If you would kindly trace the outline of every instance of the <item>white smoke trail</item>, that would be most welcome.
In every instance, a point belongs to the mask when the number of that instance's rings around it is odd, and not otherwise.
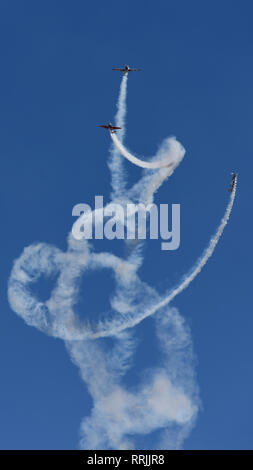
[[[145,169],[160,169],[166,167],[168,167],[172,164],[167,161],[168,160],[162,161],[152,161],[152,162],[140,160],[140,159],[134,156],[128,151],[126,149],[118,139],[115,133],[110,132],[111,137],[115,145],[121,154],[127,159],[135,165]]]
[[[113,200],[121,197],[125,190],[126,186],[126,178],[124,173],[122,156],[115,146],[113,146],[110,152],[111,154],[111,158],[109,162],[109,166],[111,173],[111,183],[113,191],[111,196]],[[115,118],[115,125],[122,128],[119,132],[119,140],[123,142],[126,127],[125,123],[126,117],[126,108],[127,86],[128,74],[124,74],[121,82],[120,89],[119,98],[117,104],[117,112]]]
[[[127,111],[126,106],[127,88],[127,84],[128,76],[129,75],[125,74],[124,75],[121,82],[120,89],[119,97],[117,105],[117,112],[115,116],[115,120],[116,126],[121,127],[121,130],[118,131],[119,139],[122,142],[124,138],[126,127],[126,113]]]
[[[158,449],[163,442],[166,449],[174,449],[180,447],[185,434],[189,431],[195,420],[198,407],[198,396],[194,387],[193,364],[193,358],[190,334],[183,321],[176,309],[168,310],[156,318],[157,331],[163,360],[159,362],[159,367],[153,369],[150,374],[149,380],[145,379],[138,386],[126,387],[119,378],[117,370],[121,365],[122,351],[118,354],[102,352],[96,341],[68,342],[67,347],[74,363],[80,367],[83,380],[87,383],[90,393],[95,401],[90,417],[83,419],[81,427],[82,437],[81,445],[83,449],[125,449],[142,448],[139,438],[160,429],[159,439],[153,442],[151,448]],[[124,332],[125,337],[118,338],[121,350],[131,352],[132,344],[126,346],[125,342],[129,342],[129,333]],[[175,428],[180,429],[181,433],[175,432]]]
[[[192,281],[210,257],[229,218],[235,196],[236,184],[228,208],[220,226],[203,257],[191,273],[180,285],[169,294],[161,298],[154,288],[141,281],[138,272],[143,260],[139,246],[125,259],[106,252],[96,253],[90,242],[74,240],[71,232],[68,238],[68,250],[64,252],[52,246],[41,243],[27,247],[14,263],[8,286],[8,297],[11,308],[29,324],[52,336],[63,339],[74,363],[77,365],[94,401],[94,405],[90,417],[83,420],[81,428],[81,448],[138,448],[138,438],[160,429],[160,440],[151,447],[178,448],[194,423],[198,408],[198,393],[194,376],[192,346],[189,330],[176,309],[167,308],[168,303]],[[167,138],[163,143],[152,161],[146,163],[131,155],[130,161],[156,166],[143,166],[144,174],[138,183],[128,190],[118,150],[122,148],[129,154],[119,139],[113,152],[110,164],[114,194],[113,202],[120,200],[123,205],[130,201],[145,202],[152,201],[156,190],[182,161],[185,151],[176,138]],[[102,318],[95,325],[81,321],[76,312],[76,306],[79,297],[80,281],[84,273],[103,268],[112,270],[116,289],[111,299],[111,313],[106,319]],[[151,369],[149,381],[141,381],[138,387],[130,388],[121,380],[131,365],[136,346],[136,341],[130,328],[156,312],[157,333],[163,359],[159,368]],[[38,282],[43,275],[47,277],[58,275],[56,283],[49,299],[42,303],[31,291],[31,286]],[[125,74],[121,84],[116,124],[125,128],[127,79]],[[104,337],[111,337],[114,346],[108,350]],[[93,224],[93,217],[87,217],[87,223]],[[160,169],[161,162],[167,165]]]
[[[180,284],[161,300],[157,296],[154,290],[140,280],[137,273],[142,261],[141,257],[131,258],[125,261],[110,253],[92,253],[87,242],[76,242],[70,234],[69,241],[69,250],[65,254],[59,250],[44,244],[34,245],[26,249],[21,257],[15,262],[9,283],[9,300],[13,310],[23,317],[28,324],[35,326],[43,331],[48,329],[49,334],[69,341],[76,340],[101,338],[118,334],[127,328],[133,327],[168,304],[194,280],[213,253],[227,223],[234,203],[237,181],[236,181],[224,216],[215,234],[204,253],[196,265]],[[114,314],[108,320],[99,321],[94,329],[87,323],[76,322],[76,316],[74,308],[78,294],[79,280],[85,270],[107,268],[112,269],[115,280],[115,294],[110,301]],[[42,274],[48,276],[58,271],[60,272],[56,287],[53,291],[49,300],[43,304],[32,295],[29,287],[31,283],[36,283]]]
[[[210,257],[211,257],[229,219],[232,209],[236,193],[237,181],[237,176],[235,182],[228,205],[226,209],[225,213],[215,234],[211,239],[209,244],[202,256],[188,275],[185,276],[182,282],[167,295],[163,300],[158,302],[152,306],[148,309],[139,313],[134,318],[131,316],[122,324],[116,321],[110,325],[110,334],[116,334],[121,331],[127,328],[133,327],[135,326],[146,318],[154,314],[159,310],[167,305],[180,293],[188,287],[195,278],[201,271],[207,262]],[[106,328],[104,328],[103,333],[99,332],[97,335],[98,337],[103,336],[106,332]]]

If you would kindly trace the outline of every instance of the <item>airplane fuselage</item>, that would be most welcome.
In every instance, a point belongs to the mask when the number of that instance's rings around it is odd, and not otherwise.
[[[127,72],[133,72],[142,70],[140,69],[131,68],[126,64],[124,68],[114,68],[111,70],[123,72],[125,74],[129,73]]]
[[[107,125],[100,125],[98,126],[109,130],[110,133],[115,133],[116,129],[117,130],[122,128],[118,126],[113,126],[112,123],[108,123]]]

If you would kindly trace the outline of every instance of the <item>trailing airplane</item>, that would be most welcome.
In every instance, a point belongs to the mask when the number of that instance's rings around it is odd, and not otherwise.
[[[101,127],[109,130],[111,134],[112,133],[113,133],[117,132],[115,131],[122,128],[121,127],[115,126],[114,126],[110,123],[107,125],[100,125],[97,127]]]
[[[124,73],[133,72],[141,71],[141,69],[133,68],[131,68],[127,65],[126,64],[124,68],[114,68],[111,70],[115,71],[119,71]]]
[[[228,191],[231,192],[232,192],[235,185],[236,180],[238,175],[238,173],[232,173],[232,178]]]

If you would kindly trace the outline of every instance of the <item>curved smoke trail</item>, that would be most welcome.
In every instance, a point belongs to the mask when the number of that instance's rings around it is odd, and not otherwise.
[[[160,169],[166,167],[168,167],[172,164],[167,162],[169,161],[154,161],[150,162],[148,161],[144,161],[138,158],[133,155],[128,151],[127,150],[117,137],[115,133],[110,132],[111,137],[116,147],[122,155],[132,163],[135,165],[145,169]]]
[[[13,310],[24,319],[27,324],[35,327],[47,334],[63,339],[73,362],[78,366],[94,402],[91,414],[81,422],[81,448],[108,449],[143,448],[143,443],[139,443],[139,438],[159,431],[159,441],[153,443],[152,448],[179,448],[195,421],[199,407],[198,389],[195,382],[194,359],[189,329],[176,309],[168,307],[169,302],[191,283],[211,256],[229,218],[235,195],[236,183],[226,213],[214,237],[197,265],[178,287],[161,299],[155,289],[142,281],[137,273],[144,257],[138,244],[125,260],[108,252],[96,253],[88,240],[75,240],[70,232],[68,239],[68,248],[66,252],[45,243],[40,243],[28,246],[14,263],[8,286],[8,299]],[[130,202],[151,202],[157,189],[168,178],[183,159],[185,150],[174,137],[165,139],[155,157],[150,162],[144,162],[130,154],[123,145],[124,131],[117,140],[113,138],[115,146],[111,152],[110,164],[113,193],[112,203],[120,201],[123,206]],[[104,316],[94,325],[80,320],[76,311],[79,295],[81,279],[84,273],[105,268],[113,272],[115,287],[114,295],[110,298],[111,314],[105,321]],[[122,378],[131,365],[136,347],[134,330],[130,328],[156,312],[154,319],[161,355],[158,366],[151,370],[149,380],[142,380],[138,386],[130,387],[123,383]],[[44,303],[34,295],[31,288],[43,276],[58,276],[50,298]],[[119,152],[133,163],[143,167],[143,177],[132,187],[127,190],[122,158]],[[121,83],[116,124],[125,129],[127,82],[127,73]],[[100,214],[98,210],[86,217],[86,223],[92,225],[94,213]],[[114,345],[108,349],[105,342],[109,335]]]

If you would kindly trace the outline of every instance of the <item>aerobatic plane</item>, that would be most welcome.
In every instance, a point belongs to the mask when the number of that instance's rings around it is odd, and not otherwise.
[[[141,69],[135,68],[131,68],[127,65],[126,64],[124,68],[114,68],[111,70],[115,71],[119,71],[125,73],[123,74],[130,72],[134,72],[141,71]]]
[[[107,125],[100,125],[97,127],[101,127],[109,130],[111,134],[112,133],[113,133],[117,132],[115,131],[122,128],[121,127],[115,126],[114,126],[110,123]]]
[[[232,178],[228,191],[231,192],[232,192],[235,185],[236,179],[238,174],[236,173],[232,173]]]

